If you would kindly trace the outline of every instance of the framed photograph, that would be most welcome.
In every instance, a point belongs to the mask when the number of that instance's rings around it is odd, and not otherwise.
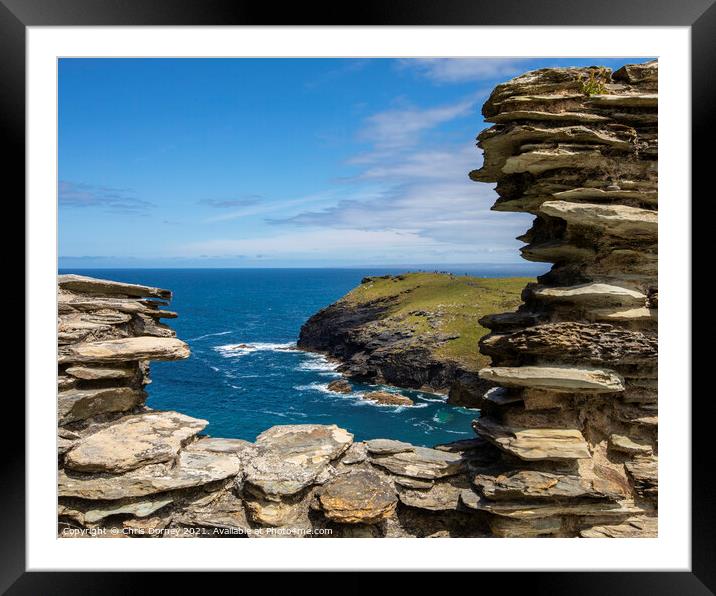
[[[716,12],[710,0],[656,6],[643,2],[476,2],[363,4],[345,15],[302,6],[279,12],[250,3],[40,1],[0,0],[3,75],[2,109],[9,168],[26,206],[26,403],[8,401],[8,422],[27,437],[5,454],[0,588],[11,594],[130,592],[136,580],[128,571],[521,571],[509,580],[552,594],[713,594],[716,584],[707,418],[691,390],[691,195],[707,151],[699,146],[713,104]]]

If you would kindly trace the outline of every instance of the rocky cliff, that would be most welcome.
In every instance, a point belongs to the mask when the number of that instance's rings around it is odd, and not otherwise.
[[[172,297],[168,290],[70,275],[58,277],[58,465],[58,526],[60,537],[105,536],[129,537],[316,536],[485,536],[488,530],[484,518],[459,509],[460,490],[468,486],[467,463],[485,456],[476,448],[484,443],[477,439],[432,450],[388,439],[354,443],[352,434],[334,425],[301,425],[272,427],[261,434],[254,443],[236,439],[211,438],[202,433],[208,422],[175,412],[156,411],[144,405],[149,361],[188,358],[189,350],[160,319],[177,316],[163,308]]]
[[[497,124],[479,134],[478,144],[484,151],[483,167],[469,175],[476,181],[497,183],[496,211],[527,211],[537,216],[532,227],[523,237],[525,259],[554,263],[551,271],[523,290],[523,304],[516,312],[486,317],[481,323],[493,331],[481,340],[481,350],[492,357],[492,365],[479,373],[481,377],[501,385],[487,394],[474,430],[502,451],[504,460],[492,471],[483,470],[473,479],[478,495],[473,506],[494,514],[493,531],[525,535],[642,536],[656,532],[657,482],[657,98],[658,64],[654,62],[624,67],[613,73],[603,68],[537,70],[498,86],[482,109],[487,120]],[[519,490],[505,485],[519,483]]]
[[[327,354],[341,361],[338,369],[347,377],[361,381],[448,394],[450,403],[472,407],[476,406],[486,390],[493,386],[491,382],[479,378],[478,371],[489,364],[489,358],[476,350],[478,340],[489,331],[478,322],[482,316],[505,309],[516,309],[520,302],[520,291],[528,279],[485,279],[447,274],[420,272],[364,278],[359,286],[337,301],[312,316],[301,328],[297,345],[302,349]]]
[[[498,386],[483,398],[481,415],[475,422],[476,438],[430,449],[388,439],[354,442],[352,434],[334,425],[277,426],[264,431],[254,443],[203,436],[207,422],[177,413],[153,411],[144,405],[149,360],[186,358],[190,351],[160,319],[176,316],[162,309],[172,297],[168,290],[74,276],[60,276],[58,282],[58,519],[60,536],[370,536],[572,536],[593,537],[650,536],[656,533],[657,491],[657,169],[657,64],[629,65],[613,73],[605,69],[548,69],[528,73],[497,87],[484,107],[485,117],[496,124],[478,137],[485,154],[483,167],[470,175],[476,180],[497,182],[497,209],[527,211],[537,216],[525,238],[524,257],[554,263],[550,272],[523,290],[523,304],[514,312],[484,317],[481,323],[492,331],[481,342],[481,350],[493,360],[479,375]]]

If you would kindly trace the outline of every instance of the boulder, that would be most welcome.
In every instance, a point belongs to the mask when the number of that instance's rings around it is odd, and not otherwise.
[[[152,464],[120,474],[95,473],[89,474],[63,469],[58,472],[58,493],[60,497],[74,497],[92,500],[115,500],[133,497],[140,497],[153,494],[205,485],[235,476],[241,471],[241,460],[234,454],[223,454],[204,451],[193,451],[181,450],[175,463]]]
[[[183,444],[205,428],[208,422],[173,412],[151,412],[143,414],[124,417],[99,431],[80,440],[65,456],[65,466],[77,471],[122,473],[149,464],[173,460]]]
[[[386,439],[372,439],[365,442],[367,450],[371,455],[376,455],[391,454],[403,452],[414,451],[415,447],[409,443],[396,440]]]
[[[278,500],[295,495],[312,485],[327,480],[327,461],[317,462],[312,464],[305,460],[298,462],[288,461],[278,453],[264,452],[247,461],[244,472],[243,484],[252,494],[264,497],[270,500]]]
[[[173,502],[171,497],[133,500],[123,500],[102,504],[98,504],[91,501],[73,501],[69,503],[60,503],[58,507],[58,514],[75,520],[81,524],[93,524],[113,515],[129,515],[140,518],[149,516]]]
[[[357,470],[336,476],[324,485],[318,492],[318,499],[321,509],[326,517],[332,521],[344,524],[370,524],[378,522],[392,515],[397,503],[397,499],[393,487],[378,474],[374,472],[362,470]]]
[[[146,397],[146,393],[142,390],[124,386],[93,389],[72,389],[58,393],[58,424],[63,425],[82,420],[102,414],[128,411],[142,404]]]
[[[110,379],[128,379],[133,377],[137,369],[129,368],[100,367],[78,366],[73,366],[68,368],[64,371],[73,377],[83,380],[98,381]]]
[[[244,504],[247,516],[251,522],[264,526],[275,527],[289,526],[293,529],[301,527],[309,527],[308,516],[309,502],[308,498],[282,499],[271,499],[260,493],[244,494]]]
[[[627,436],[616,434],[612,434],[609,438],[609,449],[631,455],[642,454],[646,454],[648,455],[652,453],[652,449],[651,445],[642,442],[638,442]]]
[[[113,295],[143,297],[154,297],[166,300],[171,300],[172,296],[171,291],[144,285],[132,284],[100,279],[74,274],[58,275],[58,285],[61,289],[97,295]]]
[[[399,486],[398,491],[398,497],[403,505],[410,507],[432,511],[448,511],[457,509],[460,501],[460,492],[467,487],[467,481],[457,476],[456,479],[451,478],[446,481],[435,482],[433,485],[426,489],[421,489]]]
[[[187,358],[190,354],[189,346],[177,338],[141,336],[119,339],[77,344],[64,347],[60,352],[58,363],[84,363],[88,362],[107,363],[113,362],[120,363],[142,360],[174,360]]]
[[[220,537],[226,535],[235,535],[234,530],[243,535],[249,534],[250,529],[243,501],[231,491],[222,492],[218,491],[192,501],[185,509],[172,515],[172,523],[194,529],[201,528],[209,531],[209,536]]]
[[[367,459],[368,455],[366,444],[361,442],[362,443],[353,443],[345,453],[340,461],[342,464],[351,465],[364,462]]]
[[[463,470],[464,464],[462,457],[458,454],[422,447],[416,447],[411,451],[399,452],[386,455],[372,455],[371,463],[385,469],[394,474],[415,478],[431,480],[457,474]]]
[[[564,302],[597,306],[620,305],[642,306],[646,304],[646,295],[635,290],[603,283],[590,283],[567,287],[541,287],[534,290],[532,295],[537,299],[552,302]]]
[[[559,392],[612,393],[624,391],[624,380],[619,374],[611,370],[570,366],[522,366],[520,367],[494,367],[482,369],[479,375],[485,379],[509,387],[548,389],[552,391]]]
[[[411,406],[415,402],[406,396],[385,391],[372,391],[374,392],[369,392],[362,395],[362,399],[386,405],[406,405]]]
[[[563,201],[549,201],[541,204],[540,213],[565,220],[568,225],[574,225],[592,227],[607,235],[625,238],[643,238],[656,240],[658,231],[658,220],[656,211],[621,205],[608,205],[581,203],[575,203]]]
[[[589,459],[591,455],[587,444],[581,432],[575,429],[549,428],[528,428],[510,427],[498,424],[490,419],[482,417],[475,421],[474,426],[477,433],[488,440],[501,449],[524,460],[566,460]]]
[[[257,446],[279,457],[288,463],[314,465],[324,465],[337,458],[350,447],[353,441],[353,435],[347,431],[335,425],[326,425],[308,424],[306,425],[291,425],[275,426],[261,433],[256,440]]]
[[[352,385],[348,381],[344,379],[339,379],[332,381],[328,384],[327,389],[331,391],[339,393],[346,394],[352,393],[353,389]]]
[[[528,499],[603,498],[610,496],[595,489],[591,480],[575,475],[560,474],[530,470],[518,470],[495,476],[481,474],[475,477],[474,484],[480,493],[485,497],[492,500]]]

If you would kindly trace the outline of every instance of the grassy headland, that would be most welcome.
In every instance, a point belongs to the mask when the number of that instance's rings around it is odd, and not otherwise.
[[[520,293],[531,278],[481,278],[441,273],[416,272],[396,276],[366,277],[361,284],[338,301],[347,305],[359,306],[378,302],[386,306],[380,319],[384,325],[403,327],[412,330],[415,336],[438,334],[458,336],[441,343],[435,350],[434,355],[438,358],[455,362],[466,370],[475,371],[489,365],[489,357],[479,354],[478,340],[489,331],[477,322],[484,315],[515,310],[521,302]]]

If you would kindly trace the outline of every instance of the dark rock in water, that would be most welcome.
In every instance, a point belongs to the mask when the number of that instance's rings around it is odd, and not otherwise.
[[[328,390],[339,393],[348,394],[352,392],[353,388],[351,384],[346,380],[344,379],[339,379],[329,383],[327,387]]]
[[[398,394],[381,391],[365,393],[362,397],[363,399],[389,405],[413,405],[414,402],[408,397]]]

